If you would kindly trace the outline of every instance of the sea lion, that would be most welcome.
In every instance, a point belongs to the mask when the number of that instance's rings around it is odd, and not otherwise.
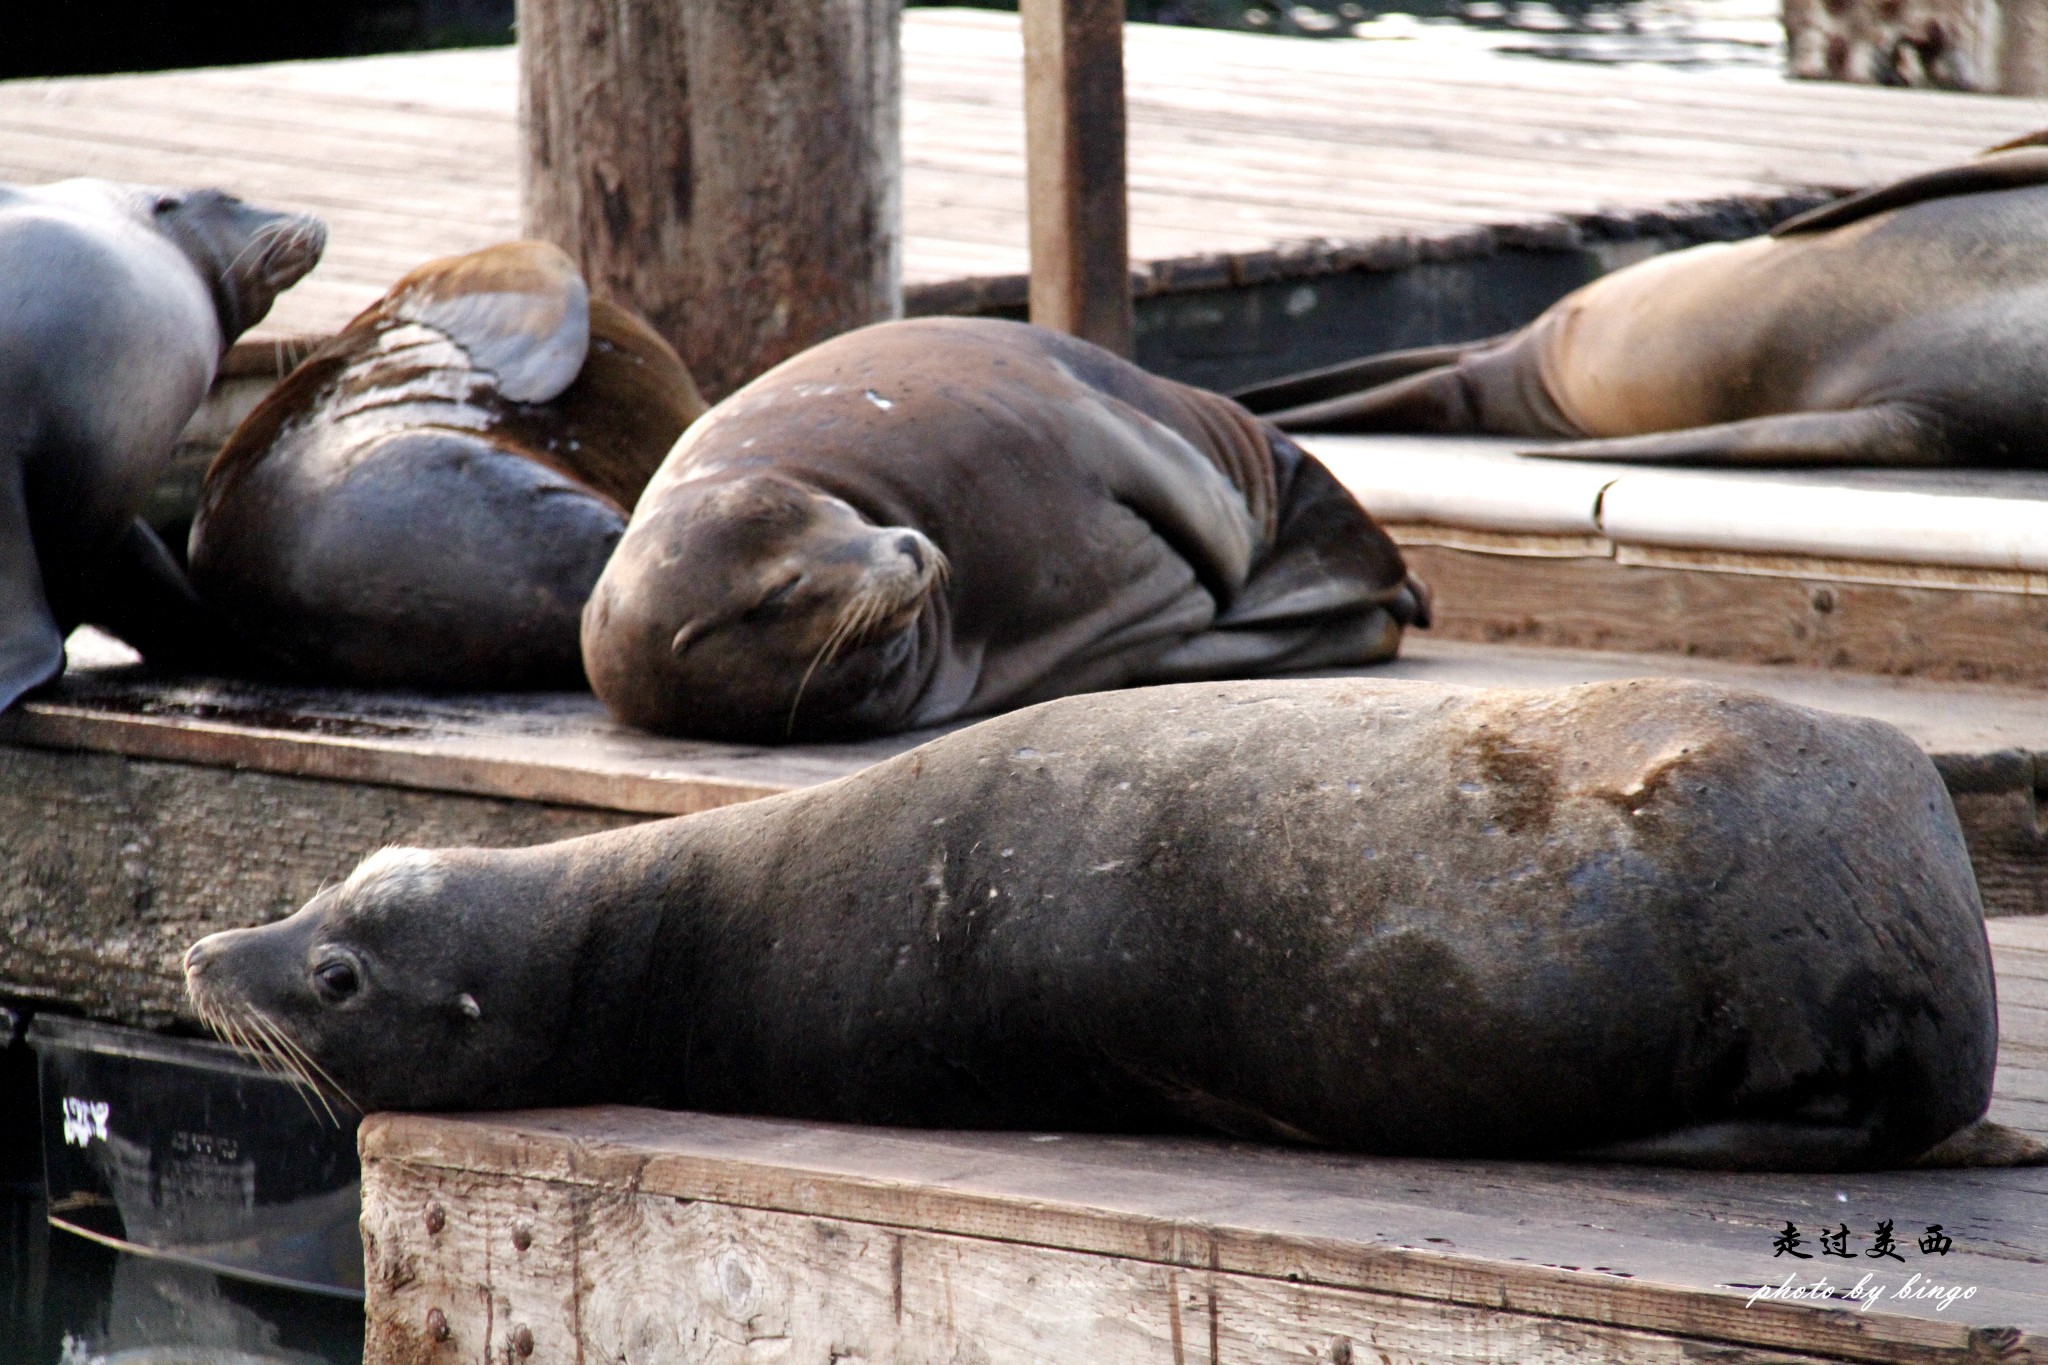
[[[1289,430],[1482,432],[1573,441],[1534,453],[1591,459],[1744,464],[2048,466],[2048,148],[2016,145],[1812,210],[1755,239],[1670,252],[1603,277],[1561,300],[1523,330],[1487,341],[1393,353],[1243,391],[1238,397]]]
[[[622,1102],[881,1124],[1149,1131],[1197,1129],[1385,1153],[1529,1158],[1570,1153],[1709,1166],[1830,1169],[1906,1162],[1980,1118],[1989,1101],[1997,1032],[1990,957],[1969,858],[1939,775],[1896,729],[1705,683],[1657,679],[1542,690],[1485,690],[1415,682],[1325,679],[1192,684],[1055,701],[955,732],[835,783],[711,812],[515,851],[386,849],[285,920],[199,940],[185,964],[200,1016],[375,1108],[482,1108]]]
[[[263,656],[292,676],[333,684],[479,690],[583,686],[578,637],[580,611],[651,472],[704,404],[687,370],[666,343],[636,316],[589,293],[573,262],[554,245],[524,240],[423,264],[314,353],[241,423],[208,470],[189,542],[192,580]]]
[[[899,731],[1085,690],[1378,661],[1394,654],[1404,625],[1427,623],[1427,598],[1392,542],[1319,463],[1228,399],[1155,377],[1085,341],[1016,322],[936,318],[880,324],[835,338],[783,363],[724,400],[684,436],[649,485],[583,616],[584,665],[594,690],[620,718],[646,729],[714,738],[769,741]]]
[[[234,339],[265,316],[275,297],[316,265],[325,243],[325,227],[315,218],[260,209],[217,189],[175,191],[77,178],[34,187],[0,184],[0,710],[62,674],[65,636],[81,622],[107,627],[158,663],[187,660],[210,639],[206,617],[174,559],[137,513],[172,455],[178,435],[206,396],[218,362]]]

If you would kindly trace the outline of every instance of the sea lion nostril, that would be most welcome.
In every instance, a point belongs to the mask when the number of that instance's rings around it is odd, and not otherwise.
[[[898,537],[897,546],[912,562],[914,567],[921,572],[925,566],[925,558],[915,536],[907,534]]]

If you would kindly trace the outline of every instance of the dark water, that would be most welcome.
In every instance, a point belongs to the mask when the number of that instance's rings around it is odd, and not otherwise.
[[[26,1186],[0,1188],[0,1365],[360,1365],[364,1329],[360,1302],[251,1285],[174,1263],[119,1252],[47,1225],[43,1204]]]
[[[1132,21],[1342,40],[1459,42],[1488,51],[1558,60],[1776,72],[1784,59],[1775,0],[1125,0]],[[142,70],[503,43],[513,38],[513,0],[341,0],[296,4],[265,0],[0,0],[0,77]],[[1012,11],[1017,0],[943,0]]]

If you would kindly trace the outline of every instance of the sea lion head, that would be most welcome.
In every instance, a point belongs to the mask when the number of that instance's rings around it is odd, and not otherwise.
[[[192,263],[210,290],[220,323],[224,347],[266,316],[276,297],[312,270],[325,250],[327,228],[315,216],[262,209],[220,189],[208,188],[183,190],[130,187],[126,205],[131,216],[171,241]]]
[[[371,855],[342,883],[324,890],[296,913],[270,925],[211,934],[190,947],[184,959],[188,994],[199,1016],[223,1038],[258,1053],[300,1081],[368,1110],[503,1107],[520,1104],[534,1076],[558,1059],[569,1031],[575,971],[586,916],[564,908],[548,876],[522,876],[527,851],[393,849]]]
[[[942,597],[948,561],[928,536],[908,527],[876,524],[846,501],[772,472],[705,474],[660,486],[643,500],[583,612],[584,666],[595,691],[624,721],[651,730],[713,738],[762,741],[853,733],[902,722],[931,665],[920,635]]]

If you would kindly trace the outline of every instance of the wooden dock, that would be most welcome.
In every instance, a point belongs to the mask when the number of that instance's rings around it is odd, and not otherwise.
[[[1600,68],[1517,58],[1429,40],[1324,42],[1134,24],[1128,34],[1132,248],[1140,296],[1188,296],[1192,312],[1141,314],[1141,326],[1194,328],[1184,369],[1257,341],[1245,325],[1203,328],[1218,291],[1369,275],[1512,250],[1593,254],[1543,285],[1552,297],[1591,269],[1688,238],[1743,235],[1790,204],[1922,169],[2048,123],[2048,102],[1791,82],[1738,74]],[[267,203],[320,213],[333,229],[326,263],[280,301],[263,334],[329,333],[418,261],[518,235],[515,54],[506,48],[123,76],[0,83],[0,178],[34,182],[82,174],[156,183],[217,183]],[[1026,258],[1020,39],[1013,15],[918,8],[905,16],[905,274],[912,311],[972,311],[1021,305]],[[1270,311],[1304,326],[1349,296],[1313,288],[1274,295]],[[1457,324],[1451,300],[1416,297],[1414,328]]]

